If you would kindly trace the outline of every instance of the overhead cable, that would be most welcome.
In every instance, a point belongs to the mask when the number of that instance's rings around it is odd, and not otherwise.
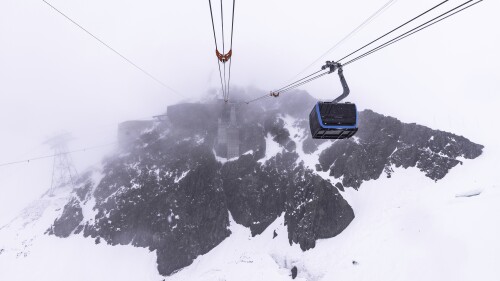
[[[467,1],[428,21],[378,46],[341,65],[346,66],[358,60],[382,49],[399,41],[423,30],[435,24],[475,5],[483,1],[484,0],[480,0],[473,2],[475,0],[469,0]],[[265,95],[244,103],[248,104],[258,100],[273,96],[277,97],[280,94],[291,90],[308,83],[332,72],[326,72],[310,78],[309,77],[320,72],[318,71],[309,75],[274,92],[276,94],[272,96],[273,92],[269,95]],[[437,5],[416,17],[402,25],[378,38],[345,57],[345,58],[353,54],[371,44],[379,40],[412,21],[418,18],[443,4],[449,0],[447,0]]]
[[[210,12],[212,25],[213,31],[214,40],[216,49],[216,51],[218,47],[215,29],[215,25],[214,23],[212,7],[211,0],[207,1],[209,2]],[[221,85],[221,89],[223,94],[223,98],[225,99],[225,89],[223,80],[222,75],[221,67],[219,59],[217,61],[218,63],[218,67]]]
[[[104,46],[108,49],[113,52],[134,67],[153,80],[165,88],[174,93],[178,95],[184,96],[178,92],[159,79],[154,76],[143,68],[139,66],[131,60],[116,50],[85,28],[67,15],[45,0],[42,0],[43,2],[58,13],[64,17],[76,26],[85,32]]]
[[[79,152],[83,152],[113,145],[117,143],[118,142],[114,142],[112,143],[104,144],[80,149],[61,153],[36,157],[28,159],[10,162],[2,163],[0,163],[0,167],[18,164],[25,163],[29,163],[33,161],[50,158],[62,155],[71,154]]]
[[[230,50],[234,49],[233,48],[233,37],[234,25],[235,7],[235,0],[233,0],[232,20],[231,29],[231,35],[230,46]],[[227,86],[227,102],[229,99],[229,94],[230,86],[231,74],[232,60],[232,56],[229,62],[229,76]]]
[[[223,9],[222,0],[220,0],[221,19],[222,34],[222,38],[223,54],[226,54],[225,49],[225,45],[224,26],[224,16]],[[227,87],[226,70],[226,66],[224,62],[223,64],[224,70],[224,92],[223,97],[224,95],[224,101],[227,101],[227,94],[228,96]]]
[[[251,100],[245,101],[244,103],[248,104],[264,98],[264,97],[268,97],[272,96],[272,93],[276,93],[278,94],[287,89],[292,87],[295,88],[294,86],[297,85],[299,86],[304,84],[300,84],[300,82],[310,77],[319,73],[320,72],[325,71],[322,69],[318,71],[317,71],[302,78],[277,90],[272,91],[271,94],[267,94],[256,98]]]
[[[294,76],[294,78],[300,75],[316,63],[345,42],[350,38],[361,30],[390,7],[393,4],[398,0],[390,0],[387,2],[373,14],[366,19],[358,26],[343,38],[327,51],[319,57],[304,69]],[[291,87],[295,88],[294,85],[298,84],[302,81],[324,70],[319,70],[285,86],[272,92],[278,93],[287,88]],[[264,96],[257,98],[253,100],[246,101],[247,104],[256,101],[254,100],[259,100],[264,97],[269,96],[264,94]]]
[[[282,90],[294,85],[295,84],[296,84],[320,72],[325,71],[322,69],[320,70],[315,72],[300,79],[283,87],[279,89],[274,91],[274,92],[278,92],[282,91]]]
[[[322,71],[324,70],[321,70],[307,76],[299,80],[303,82],[298,83],[298,82],[293,83],[293,85],[288,86],[276,91],[273,91],[268,94],[258,97],[254,99],[243,102],[246,104],[249,104],[257,101],[263,99],[271,97],[278,97],[280,94],[285,93],[300,86],[310,82],[330,73],[326,72],[319,74],[311,78],[308,78]],[[304,81],[302,81],[304,79],[308,79]]]
[[[475,1],[477,2],[472,3],[475,0],[469,0],[465,2],[446,12],[420,25],[392,39],[385,43],[380,45],[365,53],[345,63],[344,62],[344,66],[348,65],[358,60],[378,51],[387,47],[395,43],[429,27],[460,12],[473,6],[483,1],[484,0]],[[462,7],[470,3],[472,4],[465,7]],[[458,9],[458,11],[454,11]]]
[[[394,4],[398,0],[391,0],[387,2],[374,13],[366,19],[359,25],[348,34],[339,41],[320,56],[316,59],[310,64],[298,73],[291,79],[293,79],[299,76],[312,66],[314,65],[322,59],[340,46],[350,38],[359,32],[376,18],[385,12],[388,8]]]
[[[412,22],[439,7],[445,3],[449,1],[450,0],[446,0],[442,2],[422,13],[390,31],[381,36],[365,45],[361,47],[347,55],[337,61],[339,62],[354,54],[363,49],[383,38],[398,30]]]
[[[280,94],[285,93],[302,85],[306,84],[323,76],[329,74],[329,72],[325,72],[321,74],[320,74],[302,82],[298,84],[283,90],[278,93]]]

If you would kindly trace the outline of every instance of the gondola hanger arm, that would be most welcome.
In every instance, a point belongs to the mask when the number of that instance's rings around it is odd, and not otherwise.
[[[225,63],[231,59],[232,55],[232,50],[229,50],[229,52],[225,54],[221,54],[216,48],[216,55],[220,62]]]

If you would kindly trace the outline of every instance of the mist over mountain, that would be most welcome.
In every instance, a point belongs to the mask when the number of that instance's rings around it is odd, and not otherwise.
[[[463,159],[475,159],[482,154],[483,146],[473,143],[464,137],[414,124],[403,123],[396,119],[368,110],[360,112],[359,132],[351,139],[333,141],[314,140],[310,137],[307,117],[316,100],[303,91],[276,100],[247,104],[226,104],[217,101],[177,104],[169,107],[162,121],[129,121],[121,124],[119,130],[120,149],[116,154],[103,160],[101,169],[96,169],[82,176],[72,194],[46,234],[64,238],[73,235],[82,235],[99,243],[130,245],[156,251],[159,274],[170,275],[190,264],[200,255],[208,253],[233,233],[229,228],[230,220],[250,229],[252,236],[260,235],[283,214],[289,245],[298,244],[303,251],[314,248],[318,239],[332,238],[348,228],[357,213],[341,195],[347,189],[361,189],[364,182],[392,176],[396,168],[418,169],[425,176],[436,181],[443,179],[451,169],[462,163]]]

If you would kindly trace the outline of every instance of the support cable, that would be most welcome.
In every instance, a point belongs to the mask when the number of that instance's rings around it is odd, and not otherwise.
[[[475,0],[469,0],[428,21],[400,35],[357,57],[343,64],[345,66],[350,64],[360,59],[380,50],[401,40],[419,32],[435,24],[475,5],[483,1],[481,0],[471,3]],[[256,98],[256,99],[245,102],[247,104],[266,98],[273,96],[277,97],[280,93],[285,93],[302,85],[306,84],[323,76],[332,72],[326,72],[322,74],[317,75],[304,81],[301,81],[320,72],[318,71],[299,80],[293,83],[274,92],[277,95],[272,95],[273,93]],[[391,33],[392,31],[385,35],[366,45],[366,46],[378,40]],[[446,0],[438,5],[438,6],[448,1]],[[431,10],[437,7],[437,6],[431,9]],[[470,5],[466,5],[470,3]],[[458,9],[458,11],[454,11]]]
[[[338,62],[339,62],[356,53],[374,43],[385,37],[398,30],[412,22],[439,7],[445,3],[449,1],[450,0],[446,0],[429,9],[415,17],[388,32],[374,40],[365,45],[351,53],[338,60]]]
[[[211,0],[209,0],[209,5],[211,18],[213,30],[214,40],[216,49],[216,51],[218,47],[217,42],[215,28],[213,16],[213,14]],[[220,79],[221,85],[221,89],[223,93],[223,97],[225,97],[224,85],[223,84],[222,73],[220,63],[219,59],[218,61],[218,66]]]
[[[359,25],[353,30],[334,45],[301,71],[295,75],[292,79],[297,77],[304,73],[308,69],[340,46],[349,39],[360,31],[366,26],[379,16],[385,12],[391,6],[397,2],[397,0],[391,0],[387,2],[380,8],[366,19]]]
[[[389,7],[394,4],[396,0],[391,0],[386,3],[379,9],[373,14],[369,17],[361,24],[352,31],[321,56],[295,76],[293,77],[297,77],[314,64],[343,43],[348,39],[358,32],[367,25],[374,19],[385,11]],[[291,83],[277,90],[273,91],[275,93],[280,93],[284,90],[290,87],[294,88],[293,85],[297,84],[306,79],[324,70],[320,70]],[[444,2],[449,1],[447,0]],[[304,84],[299,84],[302,85]]]
[[[230,49],[232,52],[233,46],[233,38],[234,24],[235,6],[235,0],[233,0],[232,20],[231,29],[231,34]],[[227,96],[227,100],[226,103],[229,99],[229,92],[231,76],[232,57],[231,56],[229,63],[229,76],[227,86],[227,92],[228,92]]]
[[[296,88],[300,86],[308,83],[321,77],[325,75],[330,74],[329,72],[325,72],[321,74],[320,74],[302,82],[298,84],[283,90],[279,92],[280,94],[285,93]]]
[[[2,163],[1,162],[0,167],[18,164],[25,163],[29,163],[29,162],[43,159],[50,158],[63,155],[73,154],[79,152],[83,152],[100,148],[117,144],[117,142],[113,142],[106,144],[100,145],[84,148],[76,150],[59,153],[55,154],[42,156],[28,159],[10,162]]]
[[[300,86],[312,81],[325,75],[330,73],[327,72],[317,75],[311,78],[310,77],[324,70],[323,69],[319,71],[318,71],[307,76],[301,79],[294,83],[293,83],[286,87],[284,87],[279,90],[273,91],[269,94],[264,95],[256,98],[252,100],[246,101],[243,103],[248,104],[266,98],[273,97],[277,97],[280,95],[279,94],[287,92]],[[308,79],[306,78],[310,79],[303,81],[301,80]]]
[[[42,0],[45,4],[64,17],[76,26],[85,32],[104,46],[108,49],[113,52],[134,67],[153,80],[165,88],[174,93],[181,96],[184,96],[166,84],[138,65],[132,61],[103,41],[95,35],[78,23],[72,19],[67,15],[45,0]]]
[[[243,102],[243,103],[248,104],[261,100],[270,98],[271,97],[268,93],[267,95],[264,95],[248,101]]]
[[[223,50],[223,54],[226,54],[225,49],[225,45],[224,26],[224,18],[223,9],[222,0],[220,0],[221,17],[222,31],[222,40]],[[223,94],[224,101],[228,102],[227,101],[227,86],[226,71],[226,67],[225,63],[223,63],[224,73],[224,96]]]
[[[320,72],[324,71],[324,69],[322,69],[320,70],[315,72],[294,82],[289,84],[288,85],[283,87],[279,89],[274,91],[274,92],[278,92],[282,91],[282,90],[294,85],[295,84],[299,83],[299,82],[312,76]]]
[[[469,0],[442,14],[414,28],[396,37],[381,45],[345,63],[344,66],[345,66],[365,57],[369,55],[387,47],[397,42],[429,27],[439,22],[456,14],[477,4],[484,0],[480,0],[469,5],[465,7],[464,6],[474,1],[475,0]],[[458,11],[454,11],[458,9]],[[448,15],[445,17],[443,16]]]

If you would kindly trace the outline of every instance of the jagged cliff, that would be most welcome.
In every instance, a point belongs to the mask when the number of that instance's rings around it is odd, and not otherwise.
[[[100,178],[89,174],[82,176],[72,198],[48,232],[60,237],[78,234],[94,238],[96,243],[127,244],[156,250],[159,273],[169,275],[191,263],[197,256],[208,252],[231,234],[228,228],[230,214],[237,223],[251,229],[252,235],[260,234],[283,213],[290,243],[298,243],[303,251],[313,248],[317,239],[334,237],[345,229],[354,218],[354,212],[341,195],[345,188],[360,188],[364,181],[376,179],[383,175],[390,177],[395,167],[416,168],[433,180],[440,180],[463,159],[472,159],[481,155],[483,147],[463,137],[413,124],[407,124],[368,110],[360,112],[360,130],[353,139],[335,141],[311,140],[308,130],[307,115],[315,100],[307,94],[296,94],[269,104],[257,104],[238,106],[236,120],[239,152],[241,156],[228,160],[219,140],[221,118],[227,118],[231,107],[220,103],[179,104],[168,108],[168,122],[134,124],[133,134],[120,133],[125,138],[118,153],[104,160]]]

